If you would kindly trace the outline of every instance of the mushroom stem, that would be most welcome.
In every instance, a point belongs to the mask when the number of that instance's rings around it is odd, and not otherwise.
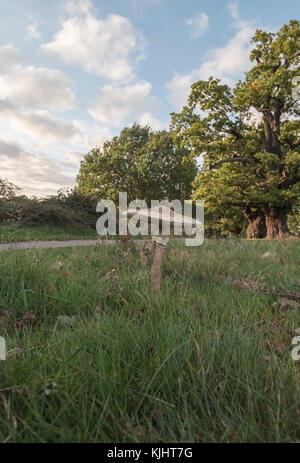
[[[164,238],[160,236],[153,237],[154,246],[154,256],[151,271],[151,285],[153,294],[156,295],[160,292],[161,279],[161,268],[162,262],[165,256],[168,246],[169,238]]]

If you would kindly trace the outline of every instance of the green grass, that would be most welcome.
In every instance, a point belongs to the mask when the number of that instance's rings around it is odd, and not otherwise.
[[[62,240],[60,241],[78,239],[98,239],[97,231],[89,228],[75,228],[54,226],[48,225],[31,227],[8,225],[0,225],[0,243],[43,240]]]
[[[299,363],[291,359],[292,339],[300,323],[299,310],[293,306],[283,313],[278,296],[256,292],[248,292],[241,283],[275,287],[281,291],[297,292],[300,285],[300,247],[298,241],[272,242],[248,242],[235,240],[208,240],[199,248],[187,248],[191,257],[183,261],[170,253],[163,266],[163,284],[160,297],[156,300],[151,294],[149,284],[150,268],[141,264],[138,251],[129,253],[119,245],[107,246],[97,253],[88,248],[5,252],[0,254],[0,313],[12,308],[14,318],[20,321],[28,311],[33,311],[38,323],[15,326],[13,321],[0,331],[7,341],[9,353],[7,361],[0,363],[0,432],[0,442],[295,442],[300,440],[299,408],[300,404]],[[65,325],[56,318],[62,315],[76,317],[73,324]],[[49,267],[59,260],[63,265],[62,269],[49,271]],[[272,251],[275,257],[261,258],[266,251]],[[95,312],[101,303],[101,315]]]

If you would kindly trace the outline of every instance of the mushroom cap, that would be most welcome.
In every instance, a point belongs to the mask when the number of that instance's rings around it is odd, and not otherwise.
[[[200,221],[189,216],[180,214],[176,212],[171,208],[167,206],[156,206],[151,208],[138,210],[134,209],[130,209],[122,213],[122,215],[126,215],[130,218],[136,215],[141,216],[152,218],[160,221],[161,222],[169,223],[173,225],[176,224],[184,224],[201,225]]]

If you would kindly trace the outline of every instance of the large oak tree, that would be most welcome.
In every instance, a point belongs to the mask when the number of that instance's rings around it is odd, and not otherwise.
[[[171,129],[180,148],[190,149],[192,158],[202,156],[199,174],[195,185],[196,189],[195,198],[204,199],[209,208],[219,213],[229,208],[235,208],[242,210],[249,223],[247,234],[248,238],[282,238],[288,232],[287,217],[293,207],[299,204],[300,192],[300,105],[293,91],[293,78],[299,74],[299,52],[300,36],[299,21],[293,20],[276,34],[257,30],[252,40],[254,46],[250,56],[253,66],[232,90],[228,85],[222,85],[220,80],[211,77],[208,81],[199,81],[193,84],[187,106],[179,113],[172,114]]]

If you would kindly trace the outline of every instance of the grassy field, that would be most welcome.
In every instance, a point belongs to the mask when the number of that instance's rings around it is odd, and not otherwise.
[[[300,288],[300,241],[268,242],[230,240],[208,240],[199,248],[183,248],[173,243],[163,267],[163,283],[160,297],[156,300],[151,294],[149,282],[151,266],[141,263],[139,250],[129,251],[116,244],[94,252],[88,248],[5,252],[0,254],[0,335],[7,339],[8,359],[0,364],[0,442],[296,442],[300,440],[300,406],[299,363],[291,358],[292,340],[300,323],[299,306],[295,300]]]
[[[79,228],[74,230],[74,228],[62,227],[48,225],[31,227],[8,225],[0,225],[0,243],[28,241],[45,240],[62,240],[60,241],[79,239],[98,239],[97,231],[89,228]]]

